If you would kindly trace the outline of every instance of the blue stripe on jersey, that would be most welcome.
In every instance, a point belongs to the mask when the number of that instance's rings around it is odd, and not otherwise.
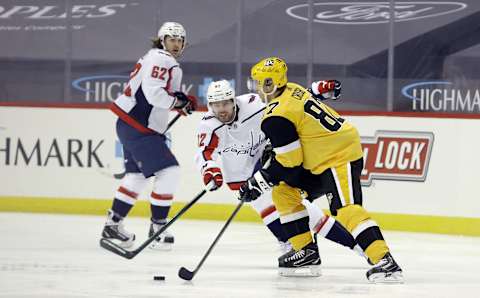
[[[148,127],[148,120],[152,110],[153,106],[149,104],[145,96],[141,84],[135,94],[136,101],[136,105],[134,107],[128,114],[133,118],[146,127]]]

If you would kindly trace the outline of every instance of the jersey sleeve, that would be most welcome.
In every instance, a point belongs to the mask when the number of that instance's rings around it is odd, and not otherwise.
[[[208,126],[205,120],[202,120],[197,130],[197,136],[198,140],[196,153],[195,156],[195,161],[198,169],[203,175],[203,170],[214,167],[219,167],[216,161],[218,157],[218,152],[219,138],[216,132],[217,129]]]
[[[285,118],[278,116],[272,116],[263,120],[261,127],[267,138],[269,138],[273,148],[275,155],[268,165],[263,167],[262,171],[266,173],[270,182],[277,184],[281,181],[284,181],[291,185],[296,185],[299,176],[301,172],[301,167],[303,160],[303,154],[298,134],[293,123]]]
[[[163,63],[157,59],[149,59],[149,61],[145,61],[145,66],[146,68],[143,74],[142,81],[142,89],[146,99],[153,106],[164,109],[171,109],[175,102],[175,98],[172,92],[180,90],[180,86],[183,73],[178,64],[176,63]]]
[[[171,73],[169,74],[170,82],[168,83],[166,88],[167,92],[171,93],[182,90],[181,89],[181,83],[183,75],[183,71],[178,65],[171,68]]]
[[[280,116],[273,116],[267,118],[262,121],[262,130],[270,141],[273,147],[275,153],[276,159],[282,166],[290,168],[301,165],[303,161],[303,153],[298,134],[294,125],[292,122],[285,118]]]

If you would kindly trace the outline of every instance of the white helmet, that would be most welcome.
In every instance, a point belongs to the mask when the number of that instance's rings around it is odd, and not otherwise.
[[[208,109],[213,112],[218,119],[223,122],[227,124],[231,123],[235,120],[237,111],[236,102],[235,91],[227,80],[222,80],[218,81],[214,81],[209,84],[206,95],[208,104]],[[213,109],[210,105],[212,103],[221,102],[222,101],[231,100],[233,103],[233,112],[232,110],[233,115],[231,119],[226,121],[221,119],[221,116],[217,115]]]
[[[210,83],[207,90],[207,99],[208,103],[216,102],[221,101],[232,99],[235,104],[235,92],[228,81],[226,80],[221,80],[219,81],[215,81]]]
[[[176,38],[182,38],[183,40],[183,46],[182,51],[186,44],[186,31],[183,26],[179,23],[175,22],[166,22],[164,23],[163,23],[158,32],[158,36],[163,46],[165,45],[163,44],[165,36],[170,36]]]

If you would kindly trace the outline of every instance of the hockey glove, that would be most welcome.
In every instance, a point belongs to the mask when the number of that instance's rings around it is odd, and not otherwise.
[[[307,89],[312,95],[316,99],[322,101],[328,99],[337,100],[341,95],[341,82],[336,80],[323,80],[312,83],[311,88]]]
[[[270,164],[272,160],[275,156],[275,152],[273,150],[273,146],[270,144],[272,143],[267,143],[262,154],[261,161],[262,167],[267,168]]]
[[[249,178],[239,189],[239,200],[246,202],[250,202],[255,200],[259,197],[264,193],[271,190],[273,184],[269,183],[267,179],[265,179],[266,173],[261,170],[255,173],[253,177]]]
[[[209,168],[204,170],[203,175],[203,180],[205,185],[208,185],[213,179],[214,184],[213,185],[210,189],[210,191],[214,191],[221,187],[223,183],[223,177],[220,168],[216,167],[212,167],[214,168]]]
[[[187,95],[180,91],[176,91],[178,92],[174,92],[174,97],[175,95],[176,101],[174,107],[175,110],[182,115],[185,116],[192,114],[192,112],[196,110],[197,106],[197,99],[195,96]]]

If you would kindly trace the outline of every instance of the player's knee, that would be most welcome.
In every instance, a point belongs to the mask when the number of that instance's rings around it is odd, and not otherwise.
[[[173,194],[176,190],[180,180],[180,166],[173,166],[161,170],[155,173],[154,184],[154,191],[164,193]]]
[[[295,209],[302,204],[302,197],[299,190],[288,185],[283,183],[282,183],[272,189],[272,199],[274,203],[278,210],[284,210],[289,213],[291,210]]]
[[[126,189],[132,192],[139,193],[141,192],[147,182],[147,180],[142,173],[127,173],[124,177],[121,182],[121,186]]]
[[[370,216],[368,212],[361,206],[356,204],[352,204],[343,207],[337,210],[337,215],[336,219],[345,227],[351,232],[359,226],[363,222],[370,220]]]

